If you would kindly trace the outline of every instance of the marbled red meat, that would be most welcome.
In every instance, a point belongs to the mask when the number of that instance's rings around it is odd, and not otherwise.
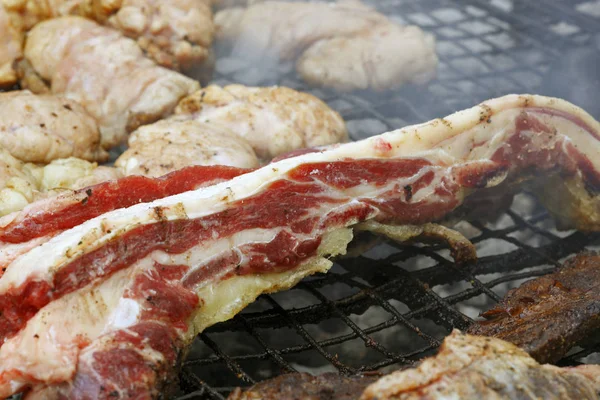
[[[215,185],[160,198],[160,189],[140,203],[121,207],[113,202],[108,212],[83,221],[13,259],[0,280],[1,343],[0,352],[0,397],[31,388],[30,398],[102,398],[108,395],[157,397],[174,372],[178,355],[200,329],[232,315],[262,292],[286,289],[307,274],[326,270],[331,264],[326,257],[343,252],[350,238],[348,228],[368,220],[397,225],[412,225],[440,221],[461,206],[466,196],[524,180],[536,180],[539,174],[562,175],[554,191],[562,196],[557,216],[572,226],[592,230],[600,229],[600,206],[594,193],[587,191],[600,176],[600,150],[597,137],[600,125],[581,110],[559,100],[533,96],[507,96],[445,118],[358,142],[288,158]],[[130,334],[138,326],[151,326],[163,331],[169,342],[153,343],[155,336]],[[22,227],[35,226],[33,214],[14,217]],[[118,361],[132,365],[128,373],[114,377]],[[39,228],[34,235],[20,230],[24,241],[46,232]],[[552,195],[541,200],[554,207]],[[218,298],[229,299],[220,305]]]

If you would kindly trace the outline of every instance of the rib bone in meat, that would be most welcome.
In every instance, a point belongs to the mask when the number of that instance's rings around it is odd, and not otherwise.
[[[160,198],[158,189],[143,202],[123,209],[113,202],[100,216],[97,209],[86,213],[90,199],[74,204],[70,211],[78,215],[63,223],[60,205],[51,213],[27,211],[5,218],[0,236],[15,255],[0,280],[1,339],[0,356],[0,397],[31,387],[30,398],[136,396],[157,396],[172,379],[176,364],[197,332],[217,322],[228,319],[261,293],[287,289],[309,274],[326,271],[331,265],[330,256],[343,253],[352,236],[352,225],[370,220],[389,225],[416,225],[441,220],[461,205],[465,198],[509,182],[539,178],[539,174],[560,176],[559,196],[543,198],[548,205],[560,201],[561,221],[577,228],[596,230],[600,227],[596,192],[600,186],[599,123],[579,108],[561,100],[529,95],[512,95],[490,101],[448,117],[363,140],[285,159],[219,184]],[[41,217],[55,231],[51,234],[34,222]],[[117,196],[128,192],[127,186],[111,193]],[[19,242],[30,249],[19,252]],[[20,235],[9,234],[20,226]],[[43,245],[30,246],[38,238]],[[88,189],[93,199],[94,187]],[[586,212],[577,212],[584,205]]]

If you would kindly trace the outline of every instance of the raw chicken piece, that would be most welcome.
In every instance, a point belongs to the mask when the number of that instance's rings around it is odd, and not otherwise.
[[[214,123],[207,123],[190,120],[182,120],[178,118],[171,118],[138,128],[129,138],[129,148],[116,160],[115,165],[126,175],[141,175],[157,177],[190,165],[224,165],[245,168],[254,168],[259,166],[259,162],[254,152],[248,142],[227,128]]]
[[[13,22],[0,2],[0,88],[5,87],[9,87],[13,85],[17,82],[17,76],[13,68],[13,62],[22,55],[22,36],[19,27],[15,26]]]
[[[158,66],[144,56],[138,45],[132,40],[124,37],[117,31],[100,26],[93,22],[79,17],[62,17],[40,23],[31,30],[26,41],[25,55],[35,72],[51,84],[51,91],[78,102],[97,120],[102,138],[101,144],[106,149],[123,142],[129,132],[144,124],[153,122],[171,113],[173,109],[181,98],[197,90],[200,86],[197,82],[178,73]]]
[[[320,146],[347,141],[347,132],[344,122],[340,115],[314,96],[283,87],[248,87],[241,85],[231,85],[224,87],[211,85],[183,99],[175,110],[176,114],[193,118],[197,121],[220,125],[226,127],[248,141],[260,159],[268,160],[279,155],[302,148]]]
[[[456,330],[446,338],[437,355],[425,360],[416,368],[396,372],[386,376],[369,386],[362,394],[360,400],[475,399],[537,399],[556,400],[561,399],[596,400],[600,398],[600,366],[589,365],[572,368],[560,368],[550,365],[540,365],[524,351],[512,344],[499,339],[480,336],[465,335]]]
[[[0,0],[14,16],[20,20],[25,29],[29,29],[42,20],[69,15],[83,16],[117,29],[127,36],[135,39],[144,51],[159,64],[175,69],[187,68],[204,62],[209,58],[214,32],[213,16],[210,6],[203,0],[35,0]]]
[[[52,95],[37,95],[25,90],[4,93],[0,93],[0,145],[18,159],[25,162],[47,163],[60,158],[75,157],[91,161],[105,161],[108,157],[108,153],[100,147],[100,133],[94,119],[78,104],[71,100]]]
[[[297,70],[302,77],[312,84],[344,90],[366,89],[387,90],[396,88],[407,82],[423,83],[435,76],[438,61],[435,51],[435,38],[415,26],[404,27],[394,23],[388,18],[358,1],[340,1],[336,3],[264,1],[245,8],[233,8],[222,10],[215,15],[218,41],[232,44],[232,57],[246,60],[250,63],[269,68],[284,60],[297,60]]]
[[[438,61],[435,51],[435,41],[433,36],[424,33],[420,28],[413,26],[401,26],[393,24],[384,24],[351,37],[337,37],[317,41],[304,52],[297,63],[297,70],[304,80],[314,85],[330,87],[340,91],[348,91],[360,89],[387,90],[399,87],[406,83],[424,83],[434,78]]]

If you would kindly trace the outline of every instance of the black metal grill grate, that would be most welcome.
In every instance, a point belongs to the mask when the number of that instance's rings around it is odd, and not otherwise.
[[[245,311],[231,320],[208,329],[198,337],[184,365],[181,377],[181,399],[223,399],[235,386],[243,386],[290,371],[338,371],[345,374],[378,369],[393,369],[410,364],[433,352],[452,328],[465,328],[481,311],[489,308],[509,290],[527,279],[549,273],[568,256],[600,243],[600,234],[556,231],[549,217],[527,193],[517,195],[512,208],[493,223],[461,223],[459,229],[476,243],[480,260],[469,269],[460,269],[451,262],[448,250],[440,247],[402,246],[391,243],[382,244],[358,257],[339,260],[328,274],[308,278],[291,290],[273,295],[262,296]],[[490,98],[513,92],[549,93],[544,76],[566,48],[589,44],[600,29],[600,1],[512,0],[378,0],[375,7],[401,22],[418,25],[436,35],[440,62],[438,79],[424,87],[407,87],[392,94],[353,93],[343,94],[306,87],[288,66],[269,75],[221,56],[214,83],[220,84],[239,83],[253,85],[279,84],[311,92],[326,101],[340,112],[347,122],[353,138],[357,139],[448,114]],[[593,360],[600,363],[600,346],[576,350],[561,362],[571,364]],[[567,98],[577,103],[579,98]]]

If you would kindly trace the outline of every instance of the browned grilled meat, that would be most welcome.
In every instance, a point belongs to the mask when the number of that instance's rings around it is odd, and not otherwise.
[[[561,368],[550,365],[540,365],[523,351],[510,343],[494,338],[468,335],[454,331],[444,342],[436,356],[424,360],[418,367],[393,373],[382,378],[367,388],[359,400],[476,399],[543,399],[547,400],[560,399],[595,400],[600,398],[600,366],[588,365],[572,368]]]
[[[259,383],[253,386],[243,393],[239,388],[230,395],[228,400],[253,400],[257,399],[266,400],[271,399],[302,400],[356,400],[368,385],[376,381],[379,376],[375,375],[346,377],[341,376],[335,373],[328,373],[318,376],[303,373],[284,374],[276,378]]]
[[[600,255],[596,253],[582,253],[568,260],[562,268],[551,274],[528,281],[519,287],[510,291],[496,307],[482,314],[486,321],[477,322],[469,328],[468,333],[485,336],[494,336],[513,343],[525,350],[539,362],[555,362],[564,356],[571,348],[587,338],[592,337],[594,332],[600,330]]]
[[[535,399],[556,400],[561,399],[600,400],[600,365],[586,365],[568,368],[561,368],[550,365],[541,365],[523,351],[511,343],[495,338],[467,335],[456,330],[446,338],[437,355],[423,360],[418,367],[395,372],[377,379],[373,376],[342,377],[331,373],[316,377],[306,374],[289,374],[254,385],[244,393],[239,388],[231,394],[228,400],[267,400],[271,399],[300,400],[374,400],[499,399]]]

